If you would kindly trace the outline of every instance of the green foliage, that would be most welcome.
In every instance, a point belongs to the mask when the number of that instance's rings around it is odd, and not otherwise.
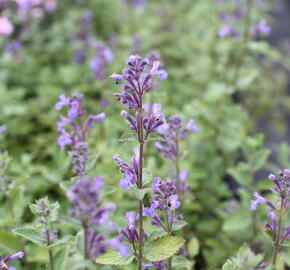
[[[166,237],[159,238],[145,243],[144,252],[145,258],[152,262],[164,260],[171,257],[172,256],[183,246],[185,241],[181,238],[176,236],[164,236]]]
[[[131,263],[134,257],[135,256],[131,255],[128,257],[121,256],[120,253],[113,249],[109,249],[106,253],[98,257],[95,261],[95,263],[99,264],[110,265],[127,265]]]

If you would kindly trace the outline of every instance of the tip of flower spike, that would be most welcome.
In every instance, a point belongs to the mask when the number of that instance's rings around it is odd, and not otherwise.
[[[111,75],[110,78],[114,79],[116,84],[120,84],[119,83],[123,78],[123,76],[119,74],[114,73],[114,74]]]
[[[0,125],[0,133],[4,133],[7,129],[7,126],[6,125],[2,125],[1,127]]]

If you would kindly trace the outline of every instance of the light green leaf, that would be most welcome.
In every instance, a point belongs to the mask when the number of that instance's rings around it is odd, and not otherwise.
[[[96,258],[95,263],[99,264],[108,265],[127,265],[131,263],[134,257],[133,255],[128,256],[130,257],[125,257],[120,254],[120,253],[113,249],[109,249],[106,253]]]
[[[189,256],[193,258],[194,257],[199,253],[199,242],[197,238],[195,237],[194,237],[190,239],[187,245],[187,248]]]
[[[179,237],[175,236],[167,236],[145,243],[144,250],[144,252],[145,258],[152,262],[164,260],[171,257],[172,256],[184,245],[185,240]]]
[[[18,238],[14,235],[8,232],[0,231],[0,249],[2,252],[3,253],[12,254],[19,251],[20,249],[20,242]]]
[[[222,230],[226,232],[234,232],[244,230],[248,228],[251,224],[251,212],[246,209],[241,209],[241,210],[237,212],[232,215],[228,216],[225,220],[222,226]]]
[[[235,264],[232,260],[228,259],[222,267],[222,270],[240,270],[242,269],[238,268],[237,264],[236,266]]]
[[[155,132],[156,133],[153,133],[150,135],[149,136],[146,140],[147,141],[161,141],[165,142],[165,140],[162,135],[159,134]]]
[[[54,265],[55,269],[67,270],[68,268],[68,258],[70,247],[71,246],[65,246],[67,247],[63,247],[56,252],[54,256]]]
[[[30,227],[20,227],[12,230],[12,232],[30,241],[39,246],[45,246],[46,244],[41,233],[37,229]]]
[[[178,220],[180,221],[175,222],[172,227],[172,230],[175,231],[182,229],[182,228],[188,224],[188,223],[182,220]]]
[[[75,240],[73,236],[69,235],[67,236],[66,236],[61,239],[56,240],[54,243],[49,246],[49,247],[53,247],[63,245],[71,245],[75,244]]]
[[[126,133],[122,135],[118,140],[119,141],[135,141],[137,140],[136,133]]]
[[[191,270],[194,264],[194,263],[186,259],[185,257],[181,256],[174,256],[172,262],[173,269],[184,270]]]
[[[153,180],[151,179],[153,178],[151,173],[149,169],[147,168],[143,168],[142,172],[144,173],[142,175],[143,185],[145,185]]]
[[[151,241],[162,237],[168,234],[163,228],[159,227],[157,228],[149,235],[148,240],[149,241]]]
[[[133,190],[135,194],[137,199],[139,200],[143,200],[145,195],[151,191],[151,188],[139,189],[135,187],[132,187],[132,191]]]

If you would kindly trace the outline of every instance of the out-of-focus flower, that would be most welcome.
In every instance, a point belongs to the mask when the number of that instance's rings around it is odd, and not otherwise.
[[[251,36],[257,38],[255,37],[260,37],[268,35],[271,33],[271,28],[267,22],[266,20],[262,20],[257,24],[255,25],[251,32]]]
[[[228,25],[224,25],[218,32],[217,36],[222,39],[228,37],[238,37],[239,35],[238,31],[234,28]]]
[[[0,17],[0,36],[8,36],[12,34],[14,29],[14,27],[10,20],[5,17]]]
[[[1,125],[0,128],[0,133],[3,133],[7,130],[7,126],[5,125]]]

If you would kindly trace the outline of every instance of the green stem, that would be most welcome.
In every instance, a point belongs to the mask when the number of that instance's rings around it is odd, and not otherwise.
[[[88,249],[88,245],[87,241],[88,237],[88,229],[87,224],[83,224],[84,238],[84,259],[86,260],[90,258]],[[88,267],[85,267],[84,270],[88,270]]]
[[[49,261],[50,266],[50,270],[54,270],[54,263],[52,250],[49,246],[51,245],[51,242],[49,230],[46,229],[46,237],[48,249]]]
[[[247,44],[249,40],[251,23],[251,16],[253,4],[253,0],[247,0],[247,11],[245,16],[244,25],[243,36],[241,44],[241,48],[237,57],[237,61],[236,61],[234,69],[234,73],[231,84],[234,88],[236,91],[237,85],[237,81],[239,77],[241,67],[242,67],[244,57],[246,52]]]
[[[139,124],[140,129],[139,136],[139,172],[138,179],[139,189],[143,189],[143,153],[144,140],[143,127],[143,114],[142,101],[142,97],[139,99],[141,100],[141,104],[139,114],[139,120],[140,126]],[[138,255],[138,270],[142,270],[143,268],[142,264],[143,260],[143,199],[139,201],[139,234]]]

